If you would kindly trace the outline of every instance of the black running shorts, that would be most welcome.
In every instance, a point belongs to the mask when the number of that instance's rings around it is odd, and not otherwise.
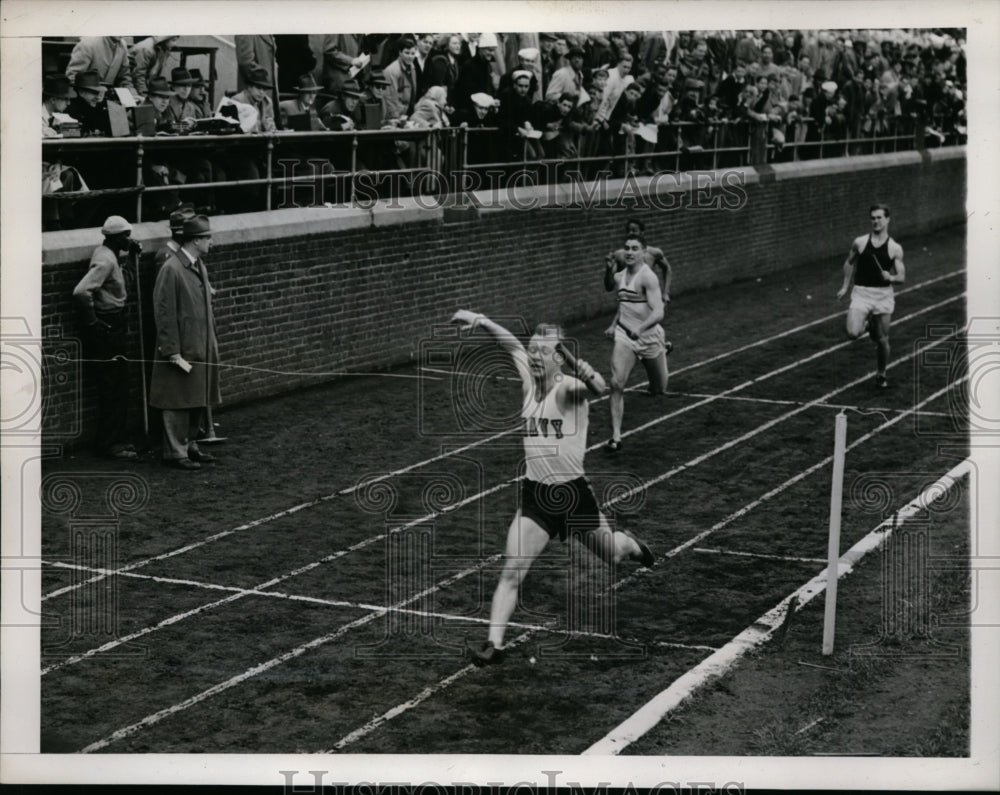
[[[557,537],[565,542],[570,534],[584,535],[595,531],[600,527],[601,515],[592,487],[583,476],[570,481],[548,484],[522,479],[520,489],[520,509],[522,515],[533,520],[552,537]]]

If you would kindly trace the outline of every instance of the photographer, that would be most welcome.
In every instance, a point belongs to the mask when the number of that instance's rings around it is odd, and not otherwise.
[[[93,251],[89,269],[74,289],[73,298],[78,307],[83,328],[84,353],[95,381],[98,394],[98,422],[94,446],[99,454],[118,460],[136,460],[138,456],[127,436],[127,416],[129,393],[125,304],[127,299],[126,285],[119,257],[124,251],[137,255],[141,250],[139,244],[131,240],[131,225],[121,216],[110,216],[101,229],[105,241]]]

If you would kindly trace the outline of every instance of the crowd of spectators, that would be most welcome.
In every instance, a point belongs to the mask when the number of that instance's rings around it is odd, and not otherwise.
[[[182,67],[172,55],[178,36],[84,38],[75,44],[65,74],[45,75],[43,93],[43,137],[106,135],[135,133],[165,135],[218,132],[398,130],[468,127],[468,164],[585,157],[594,168],[611,161],[621,170],[625,154],[636,170],[659,170],[658,152],[725,150],[719,165],[738,162],[757,135],[760,159],[821,156],[817,142],[853,140],[836,154],[867,151],[863,139],[922,132],[928,145],[964,142],[966,73],[963,30],[795,30],[572,33],[472,33],[296,36],[236,35],[237,85],[216,85],[216,98],[207,97],[208,75]],[[144,185],[161,185],[260,179],[266,167],[258,149],[190,147],[161,156],[151,149],[143,165]],[[415,135],[367,139],[356,148],[331,138],[301,144],[294,153],[329,165],[332,170],[437,167],[442,153]],[[43,193],[129,185],[127,164],[111,160],[68,163],[64,159],[44,164]],[[259,209],[260,186],[225,192],[206,189],[193,198],[205,212]],[[167,191],[143,206],[150,216],[164,217],[180,198]],[[49,229],[67,224],[67,202],[49,203],[45,218]],[[139,107],[120,116],[118,131],[110,105],[130,105],[129,96]]]

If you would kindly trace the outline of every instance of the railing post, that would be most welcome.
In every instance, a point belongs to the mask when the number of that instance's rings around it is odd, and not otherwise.
[[[141,222],[142,218],[143,179],[142,175],[144,154],[144,149],[140,135],[137,145],[136,155],[137,165],[136,187],[138,188],[136,203],[136,223]]]
[[[714,171],[718,169],[719,132],[720,126],[718,123],[713,126],[713,161],[712,170]]]
[[[349,204],[353,206],[355,198],[355,192],[356,188],[355,181],[355,177],[357,169],[358,136],[356,130],[352,136],[351,153],[351,165],[349,181],[350,187]]]

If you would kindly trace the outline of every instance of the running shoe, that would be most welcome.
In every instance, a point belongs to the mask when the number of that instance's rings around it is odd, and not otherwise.
[[[636,542],[640,551],[638,555],[630,558],[640,563],[643,567],[650,568],[654,565],[655,559],[649,547],[641,540],[628,530],[622,530],[623,533]]]
[[[606,452],[614,453],[618,453],[622,451],[622,442],[623,441],[619,440],[610,439],[605,442],[604,448]]]
[[[665,344],[665,351],[666,355],[669,355],[672,351],[674,347],[672,342],[670,341],[666,341]]]
[[[875,386],[880,389],[887,389],[889,385],[887,378],[884,374],[877,374],[875,380]]]
[[[476,649],[467,646],[467,651],[473,664],[480,667],[502,663],[506,655],[505,650],[496,648],[490,641],[485,641],[480,648]]]

